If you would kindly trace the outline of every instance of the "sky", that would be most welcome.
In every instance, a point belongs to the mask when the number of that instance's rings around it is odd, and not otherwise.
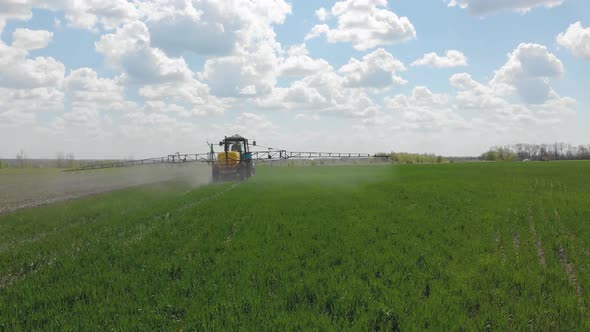
[[[494,145],[562,142],[587,145],[590,120],[590,2],[586,0],[355,0],[331,1],[231,0],[0,0],[0,158],[13,158],[21,149],[30,158],[53,158],[58,152],[72,153],[78,158],[144,158],[176,153],[208,152],[206,142],[218,142],[221,138],[238,133],[265,146],[297,151],[375,152],[418,152],[458,156],[479,155]]]

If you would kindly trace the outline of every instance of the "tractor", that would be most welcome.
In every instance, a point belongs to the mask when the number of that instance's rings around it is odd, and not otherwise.
[[[212,178],[214,182],[239,179],[240,180],[244,180],[254,175],[255,171],[252,155],[249,144],[248,139],[247,139],[237,134],[229,137],[226,136],[223,140],[219,142],[219,146],[223,147],[223,152],[217,153],[217,159],[212,162]],[[210,145],[211,149],[211,157],[214,157],[213,145]],[[256,146],[256,141],[253,141],[251,145]]]
[[[254,161],[263,162],[278,160],[323,160],[327,159],[340,160],[381,158],[381,156],[362,153],[334,152],[297,152],[269,147],[257,146],[256,141],[252,141],[252,146],[265,149],[256,151],[251,149],[248,139],[236,134],[225,138],[218,145],[223,148],[223,152],[214,153],[214,144],[208,143],[211,152],[203,153],[182,154],[178,152],[161,157],[133,160],[123,160],[106,163],[85,165],[74,169],[64,170],[67,172],[93,170],[108,168],[140,166],[163,164],[183,164],[191,162],[208,164],[212,166],[212,180],[216,182],[220,181],[245,180],[255,174]]]

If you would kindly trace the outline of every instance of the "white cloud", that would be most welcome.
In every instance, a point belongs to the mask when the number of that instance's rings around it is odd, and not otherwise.
[[[449,102],[449,97],[445,94],[438,94],[432,93],[426,86],[416,86],[412,91],[412,93],[408,96],[401,94],[391,97],[386,97],[384,103],[385,107],[391,109],[405,109],[411,107],[420,107],[437,109],[448,106]]]
[[[42,88],[22,89],[18,89],[0,88],[0,109],[3,111],[9,111],[13,113],[37,113],[44,112],[46,113],[63,111],[64,95],[62,91],[53,87],[40,87]]]
[[[114,110],[123,110],[130,102],[127,101],[124,94],[124,87],[120,78],[111,79],[103,78],[99,78],[96,72],[90,68],[81,68],[72,71],[65,79],[65,89],[70,99],[71,107],[73,111],[77,110],[88,109],[105,111]]]
[[[29,1],[17,0],[6,0],[1,2],[0,3],[0,33],[2,32],[8,19],[27,20],[32,17],[31,6],[32,6]]]
[[[195,79],[184,82],[170,82],[143,86],[139,91],[140,96],[152,103],[159,102],[161,107],[165,108],[164,103],[174,105],[174,110],[180,115],[184,117],[193,116],[200,116],[223,111],[223,105],[218,99],[210,95],[209,87]]]
[[[509,56],[508,60],[500,69],[496,70],[493,79],[486,84],[475,81],[469,74],[461,73],[451,76],[449,84],[459,90],[454,98],[457,109],[476,111],[480,114],[486,114],[499,121],[498,125],[502,121],[537,123],[560,121],[563,117],[574,114],[576,105],[574,99],[559,96],[549,84],[551,78],[558,78],[563,76],[564,70],[562,63],[542,45],[534,44],[520,44]],[[512,96],[518,96],[522,102]]]
[[[457,106],[461,109],[469,110],[490,111],[496,110],[506,105],[506,101],[494,91],[494,88],[477,82],[467,73],[460,73],[452,75],[449,81],[452,86],[459,90],[459,91],[455,97]]]
[[[329,13],[324,7],[320,7],[322,8],[317,9],[314,14],[320,21],[325,21],[329,17]]]
[[[375,120],[377,123],[383,122],[402,130],[444,130],[470,127],[467,121],[451,108],[448,95],[432,93],[427,87],[421,86],[416,86],[408,96],[401,94],[391,97],[386,97],[384,101],[384,113]]]
[[[396,44],[416,37],[416,32],[414,27],[407,17],[399,17],[393,12],[387,9],[387,0],[346,0],[335,3],[331,10],[331,14],[338,19],[338,26],[332,30],[327,24],[315,25],[305,38],[307,40],[325,34],[328,42],[332,43],[343,42],[350,42],[356,50],[367,50],[382,45]]]
[[[291,11],[290,5],[283,0],[248,1],[244,0],[228,1],[220,1],[206,0],[195,2],[181,2],[173,0],[156,2],[147,2],[140,5],[142,11],[147,17],[147,24],[151,33],[153,46],[164,50],[168,55],[177,56],[187,52],[207,55],[228,56],[236,51],[251,38],[259,38],[269,33],[271,25],[283,23],[286,17]],[[187,31],[198,31],[198,33],[187,33]]]
[[[13,41],[12,46],[20,49],[27,50],[41,49],[46,47],[53,38],[53,33],[48,31],[42,30],[32,30],[24,28],[19,28],[14,31],[12,35]]]
[[[203,72],[199,74],[200,79],[206,82],[211,88],[212,94],[219,97],[240,97],[258,95],[262,95],[270,92],[275,84],[276,80],[278,61],[273,50],[270,50],[266,53],[262,51],[252,54],[244,54],[240,56],[236,56],[217,58],[213,58],[206,61]]]
[[[211,47],[216,48],[208,51],[204,49],[199,50],[191,49],[188,44],[182,47],[178,46],[177,51],[181,50],[202,53],[216,53],[217,57],[211,57],[206,60],[202,71],[198,73],[198,78],[210,86],[212,95],[225,98],[240,98],[264,95],[270,92],[274,86],[280,73],[279,66],[279,58],[283,51],[280,44],[276,40],[276,35],[272,25],[282,23],[291,11],[290,5],[283,0],[273,0],[255,1],[237,0],[232,2],[206,1],[197,3],[195,8],[196,12],[191,19],[200,24],[209,24],[203,31],[207,33],[210,29],[222,30],[228,33],[227,38],[219,38],[213,43],[197,41],[195,47]],[[179,10],[186,12],[186,9],[179,9],[177,5],[174,9],[175,16]],[[163,17],[171,15],[157,11]],[[218,46],[217,43],[226,43]]]
[[[323,71],[303,78],[294,82],[287,88],[274,88],[271,94],[264,98],[258,99],[258,106],[263,108],[279,110],[288,110],[305,111],[313,113],[327,113],[337,116],[366,118],[376,114],[378,107],[368,95],[364,89],[356,89],[345,86],[345,78],[332,71]]]
[[[117,29],[114,33],[103,35],[98,42],[95,43],[96,50],[104,55],[108,64],[117,69],[122,69],[128,76],[131,81],[152,83],[189,80],[192,76],[192,72],[188,67],[183,58],[170,58],[159,49],[151,47],[150,35],[148,30],[143,22],[137,21],[125,25]]]
[[[125,25],[117,29],[114,33],[103,35],[96,45],[96,50],[104,54],[108,64],[114,68],[123,70],[122,80],[131,83],[138,83],[142,85],[139,89],[139,95],[152,105],[159,101],[166,104],[158,104],[159,108],[178,110],[178,115],[186,117],[196,115],[202,115],[222,111],[222,105],[217,99],[210,95],[210,90],[207,85],[197,80],[182,57],[172,58],[167,55],[160,49],[152,47],[150,32],[143,22],[137,21]],[[219,84],[224,83],[224,77],[219,77]],[[168,105],[172,105],[171,109]]]
[[[321,119],[319,115],[315,114],[314,114],[299,113],[295,115],[295,119],[298,120],[314,121],[318,121]]]
[[[308,40],[319,37],[320,36],[329,32],[330,31],[330,27],[326,24],[322,24],[318,25],[315,25],[308,34],[307,33],[304,39]]]
[[[6,45],[0,41],[0,87],[17,88],[59,87],[62,85],[65,69],[63,64],[51,57],[37,57],[33,59],[28,58],[28,51],[22,47],[40,46],[38,41],[37,45],[29,40],[25,40],[21,38],[16,40],[18,47],[14,47]]]
[[[38,57],[34,59],[25,59],[11,64],[0,66],[0,86],[16,88],[56,87],[62,85],[65,69],[63,64],[50,57]]]
[[[509,56],[508,61],[500,69],[496,71],[491,83],[495,90],[504,95],[509,95],[516,92],[525,102],[532,104],[542,104],[554,93],[549,84],[549,80],[553,78],[561,78],[564,74],[564,68],[562,63],[556,56],[549,52],[545,46],[537,44],[526,44],[522,43]]]
[[[172,2],[152,3],[146,3],[145,6],[166,6],[162,8],[158,7],[148,9],[148,25],[152,38],[154,46],[164,50],[168,55],[179,56],[186,52],[208,55],[227,55],[233,52],[236,46],[239,32],[243,25],[242,19],[232,11],[226,12],[220,6],[216,6],[214,2],[205,1],[197,3],[197,9],[191,2],[187,2],[183,8]],[[176,10],[166,11],[171,5]],[[198,31],[198,33],[186,33],[190,31]]]
[[[322,59],[315,59],[311,58],[305,44],[301,44],[290,47],[288,51],[288,57],[279,59],[279,75],[287,77],[297,77],[309,75],[321,71],[333,69],[331,65],[326,61]]]
[[[447,3],[449,7],[453,7],[457,6],[466,10],[473,15],[481,16],[500,11],[506,10],[525,13],[534,8],[542,6],[548,8],[556,7],[562,5],[566,0],[492,0],[494,1],[486,0],[451,0]]]
[[[564,71],[561,62],[542,45],[532,44],[521,44],[510,54],[507,63],[496,71],[493,79],[486,83],[480,83],[466,73],[453,74],[448,81],[457,90],[455,94],[437,94],[422,86],[416,86],[409,95],[400,94],[385,98],[383,110],[365,121],[359,132],[376,132],[403,140],[416,140],[416,146],[459,145],[464,146],[472,144],[476,146],[510,143],[523,139],[542,141],[556,128],[572,128],[575,117],[576,102],[572,98],[559,96],[549,85],[549,79],[563,76]],[[538,80],[548,87],[539,90],[539,86],[528,86],[529,91],[521,87]],[[530,98],[533,90],[545,91],[541,98]]]
[[[569,50],[573,54],[578,57],[588,60],[590,60],[590,27],[585,29],[579,21],[569,26],[565,33],[561,33],[557,36],[556,40],[559,45]]]
[[[459,67],[468,65],[467,58],[462,52],[455,50],[449,50],[445,52],[445,56],[438,56],[435,52],[425,54],[422,58],[417,60],[412,63],[412,66],[427,66],[437,68],[448,68]]]
[[[232,133],[239,133],[247,137],[255,137],[260,134],[265,132],[264,136],[271,135],[270,131],[274,131],[277,127],[263,115],[249,112],[243,112],[238,115],[233,123],[229,125],[226,130]]]
[[[22,127],[34,124],[36,119],[35,114],[31,113],[23,112],[17,109],[10,109],[6,110],[0,111],[0,128],[13,127]],[[3,105],[2,101],[0,101],[0,105]]]
[[[396,72],[406,70],[402,62],[396,59],[389,53],[383,49],[379,49],[364,56],[362,61],[353,58],[345,65],[340,68],[338,72],[345,75],[344,86],[351,87],[383,88],[408,83],[403,79],[395,75]]]
[[[60,10],[65,11],[65,17],[69,26],[91,30],[97,30],[98,25],[108,30],[112,30],[123,24],[131,22],[139,18],[139,14],[134,2],[123,0],[98,0],[72,1],[54,0],[47,3],[40,0],[33,0],[34,7],[38,6],[59,11]]]
[[[63,11],[69,26],[92,30],[96,30],[98,26],[108,29],[114,29],[122,24],[130,22],[138,18],[138,13],[134,3],[126,0],[92,0],[80,1],[58,0],[7,0],[0,3],[0,30],[1,32],[7,19],[27,20],[32,18],[32,8],[41,8],[56,11]]]

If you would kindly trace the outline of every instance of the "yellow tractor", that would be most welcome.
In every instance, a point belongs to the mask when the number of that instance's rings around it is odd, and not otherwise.
[[[244,180],[254,175],[255,172],[253,160],[248,140],[238,134],[225,138],[219,142],[219,146],[223,147],[224,151],[217,153],[216,159],[212,163],[212,178],[214,182],[220,181],[237,179]],[[211,159],[214,157],[213,147],[211,144]],[[253,140],[253,146],[256,146],[256,142]]]

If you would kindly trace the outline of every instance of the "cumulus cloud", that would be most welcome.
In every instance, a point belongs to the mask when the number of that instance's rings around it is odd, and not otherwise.
[[[3,112],[10,111],[13,113],[37,113],[44,112],[46,113],[59,111],[63,109],[64,97],[63,91],[57,88],[51,87],[39,87],[41,88],[24,89],[0,88],[0,108]]]
[[[100,78],[94,70],[90,68],[82,68],[71,71],[65,79],[65,90],[70,99],[71,106],[74,111],[78,109],[106,110],[123,110],[128,103],[124,94],[124,86],[119,78],[112,79]]]
[[[237,35],[236,37],[239,26],[231,21],[224,24],[220,24],[205,22],[199,19],[195,19],[188,16],[173,17],[166,18],[156,22],[150,23],[149,27],[153,41],[153,45],[167,52],[166,53],[173,56],[177,56],[181,55],[185,52],[191,52],[204,55],[224,55],[232,53],[235,47]],[[199,31],[199,33],[186,33],[189,31]]]
[[[389,53],[383,49],[379,49],[364,56],[362,61],[352,58],[348,62],[337,71],[345,76],[343,85],[349,87],[384,88],[397,85],[401,85],[408,82],[395,74],[395,72],[403,71],[406,69],[402,62],[396,59]]]
[[[295,119],[298,120],[314,121],[318,121],[321,119],[319,115],[315,114],[314,114],[299,113],[295,115]]]
[[[386,97],[384,101],[384,111],[386,112],[377,119],[378,122],[384,122],[394,126],[399,129],[404,130],[435,130],[464,128],[469,127],[467,121],[451,108],[448,95],[434,93],[428,88],[424,86],[416,86],[409,95],[400,94],[390,97]]]
[[[459,90],[459,91],[455,97],[457,106],[462,109],[486,111],[486,110],[493,111],[503,107],[506,103],[503,97],[496,93],[493,87],[477,82],[468,73],[460,73],[452,75],[449,79],[451,86]]]
[[[549,84],[549,80],[553,78],[561,78],[564,74],[564,68],[562,63],[556,56],[549,52],[545,46],[537,44],[526,44],[522,43],[509,56],[508,60],[500,69],[496,71],[491,83],[500,94],[510,95],[515,92],[526,102],[532,104],[542,104],[554,93]]]
[[[8,0],[0,3],[0,30],[1,32],[7,19],[12,19],[27,20],[32,18],[32,8],[41,8],[56,11],[63,11],[69,26],[92,30],[96,30],[99,26],[108,30],[114,29],[122,24],[130,22],[138,18],[138,12],[134,2],[123,0],[98,0],[76,1],[52,0]]]
[[[197,54],[222,56],[232,54],[251,37],[257,38],[268,33],[271,25],[283,23],[286,17],[291,11],[290,5],[283,0],[248,1],[244,0],[232,1],[218,1],[208,0],[182,3],[174,0],[157,2],[147,2],[140,5],[141,10],[147,17],[147,25],[151,33],[153,45],[165,51],[168,55],[177,56],[185,52],[192,52]],[[187,31],[194,31],[199,33],[187,33]]]
[[[265,135],[272,135],[273,134],[268,132],[276,129],[275,125],[263,115],[249,112],[243,112],[238,115],[233,123],[229,125],[228,131],[234,133],[240,133],[247,137],[255,137],[264,131]]]
[[[433,52],[425,54],[422,58],[417,60],[412,63],[412,66],[427,66],[437,68],[448,68],[459,67],[468,65],[467,61],[467,57],[461,52],[456,50],[449,50],[445,52],[445,56],[440,56]]]
[[[144,23],[140,21],[136,21],[125,25],[117,29],[114,33],[103,35],[98,42],[95,43],[96,50],[104,55],[108,64],[114,68],[121,69],[128,75],[129,79],[134,82],[147,83],[189,80],[192,76],[192,72],[188,67],[183,58],[170,58],[159,49],[151,47],[150,33]]]
[[[14,31],[12,35],[13,41],[12,46],[21,49],[28,50],[41,49],[46,47],[53,38],[53,33],[48,31],[42,30],[32,30],[24,28],[19,28]]]
[[[399,17],[393,12],[387,9],[387,0],[346,0],[335,3],[331,10],[331,15],[337,18],[337,27],[331,28],[325,24],[314,26],[310,32],[305,37],[306,40],[325,34],[328,42],[332,43],[343,42],[350,42],[356,50],[367,50],[382,45],[396,44],[416,37],[416,32],[414,27],[407,17]]]
[[[280,44],[276,40],[276,35],[272,25],[282,23],[291,11],[290,5],[283,0],[248,1],[244,0],[239,0],[234,2],[206,1],[194,3],[196,13],[189,18],[198,24],[208,24],[203,30],[205,34],[211,29],[224,32],[228,35],[215,38],[220,39],[212,43],[198,41],[194,43],[190,41],[183,46],[179,42],[177,50],[192,51],[198,53],[206,53],[204,49],[193,49],[189,47],[214,47],[215,57],[211,57],[206,60],[203,70],[198,73],[198,78],[210,86],[212,95],[223,98],[240,98],[264,95],[270,92],[274,86],[281,72],[279,68],[280,58],[283,51]],[[153,11],[154,21],[162,20],[171,15],[158,11]],[[173,15],[179,15],[188,16],[186,8],[175,6]],[[164,45],[164,49],[171,50]]]
[[[55,9],[65,9],[65,17],[71,27],[82,28],[93,30],[99,25],[108,30],[112,30],[121,25],[135,20],[140,16],[134,3],[126,0],[88,0],[86,1],[64,1],[62,6]]]
[[[8,19],[27,20],[32,17],[32,5],[31,1],[13,0],[8,0],[0,2],[0,32],[2,32]]]
[[[149,85],[144,86],[139,90],[139,94],[146,100],[154,105],[154,103],[163,103],[159,105],[165,110],[164,102],[173,105],[174,112],[184,117],[195,116],[200,116],[223,111],[223,105],[218,99],[210,95],[209,87],[195,79],[180,83],[172,82]]]
[[[411,107],[421,107],[438,109],[447,106],[449,103],[449,97],[445,94],[435,94],[428,88],[424,86],[416,86],[414,88],[409,96],[401,94],[391,97],[386,97],[384,103],[385,107],[391,109],[405,109]]]
[[[571,25],[570,25],[566,32],[559,34],[556,39],[558,45],[567,49],[573,54],[578,57],[588,60],[590,60],[590,28],[584,28],[580,22],[577,22]]]
[[[452,75],[449,80],[451,85],[458,90],[454,98],[456,109],[474,111],[488,118],[488,123],[525,123],[532,125],[547,123],[556,123],[575,113],[576,104],[573,99],[559,96],[549,84],[551,79],[562,77],[564,73],[563,65],[554,55],[548,52],[545,46],[534,44],[521,44],[509,55],[508,60],[500,69],[496,70],[493,79],[486,83],[482,83],[475,80],[467,73],[460,73]],[[520,100],[514,98],[512,96],[518,96]]]
[[[548,8],[556,7],[562,5],[566,0],[496,0],[492,1],[486,0],[451,0],[447,3],[449,7],[454,7],[456,6],[467,10],[472,15],[481,16],[500,11],[506,10],[525,13],[534,8],[542,6]]]
[[[247,53],[239,55],[227,57],[213,58],[206,61],[203,72],[199,73],[199,77],[211,87],[212,94],[219,97],[234,98],[268,94],[276,83],[277,75],[278,60],[274,49],[266,47],[266,52],[263,48],[254,53]]]
[[[289,48],[287,57],[279,59],[279,75],[287,77],[299,77],[309,75],[321,71],[328,70],[332,70],[332,66],[326,61],[322,59],[315,59],[311,58],[305,44],[299,44],[301,45],[296,45]]]
[[[292,83],[288,88],[274,88],[270,94],[264,98],[260,98],[257,103],[259,107],[269,109],[306,111],[312,114],[317,113],[325,113],[337,116],[366,118],[372,116],[377,113],[378,107],[364,89],[351,88],[346,86],[344,77],[333,71],[323,71],[305,77]]]
[[[51,40],[53,35],[51,32],[42,30],[17,29],[12,33],[13,41],[11,46],[7,45],[0,41],[0,87],[19,89],[52,88],[60,88],[63,82],[65,71],[65,66],[60,62],[51,57],[43,57],[29,58],[29,51],[32,50],[46,47]]]
[[[351,58],[349,62],[336,71],[330,67],[326,67],[321,70],[311,73],[291,83],[288,87],[282,88],[275,87],[267,97],[257,99],[257,105],[262,108],[284,110],[292,110],[299,111],[298,119],[313,119],[318,118],[320,114],[329,114],[337,116],[362,118],[366,119],[376,115],[380,106],[367,93],[376,89],[382,89],[406,83],[403,79],[395,75],[397,72],[406,70],[404,64],[382,48],[365,55],[361,60]],[[303,52],[300,48],[298,52]]]
[[[329,17],[329,13],[325,8],[321,7],[322,8],[317,9],[314,14],[320,21],[325,21]]]
[[[37,57],[33,59],[29,58],[27,47],[41,46],[39,41],[33,41],[17,34],[16,46],[10,46],[6,45],[0,41],[0,87],[17,88],[60,87],[63,82],[65,68],[63,64],[51,57]],[[24,34],[31,38],[31,34],[25,32]]]

